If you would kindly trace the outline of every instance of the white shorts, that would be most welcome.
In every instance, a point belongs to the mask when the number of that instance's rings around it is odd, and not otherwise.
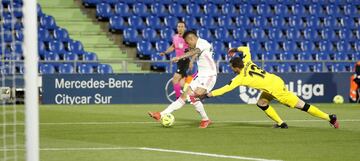
[[[198,88],[202,88],[207,90],[207,92],[210,92],[213,88],[216,82],[217,76],[215,75],[213,76],[197,76],[191,81],[190,86],[193,91],[197,90],[195,89]]]

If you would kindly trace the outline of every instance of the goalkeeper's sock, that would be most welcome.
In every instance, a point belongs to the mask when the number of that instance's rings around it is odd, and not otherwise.
[[[322,111],[316,107],[312,105],[310,105],[306,103],[305,103],[304,107],[300,110],[302,110],[312,115],[313,116],[329,121],[330,121],[330,119],[329,114],[326,113]]]
[[[206,113],[202,102],[201,101],[197,101],[193,103],[194,106],[196,111],[201,115],[203,121],[204,120],[209,120],[209,119]]]
[[[181,87],[180,83],[177,83],[173,85],[174,90],[175,92],[176,98],[179,98],[181,95]]]
[[[172,113],[172,112],[177,110],[181,108],[185,103],[181,98],[178,98],[178,99],[169,105],[166,109],[161,112],[160,111],[161,116],[165,114]]]
[[[256,105],[265,112],[267,116],[277,123],[279,125],[280,125],[284,122],[283,121],[277,113],[272,106],[268,105],[266,106],[262,106]]]

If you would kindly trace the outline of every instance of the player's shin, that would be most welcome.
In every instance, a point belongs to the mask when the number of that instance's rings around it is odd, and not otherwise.
[[[283,121],[274,109],[274,108],[269,105],[265,106],[261,106],[257,104],[257,106],[265,112],[267,116],[277,123],[279,125],[280,125],[284,122]]]
[[[202,118],[202,120],[209,120],[209,119],[206,113],[202,102],[201,101],[197,101],[193,103],[194,106],[196,111],[199,113]]]
[[[330,119],[329,114],[326,113],[322,111],[316,107],[312,105],[310,105],[306,103],[305,103],[304,107],[301,110],[306,112],[314,116],[325,120],[330,121]]]
[[[169,105],[166,109],[161,112],[160,111],[161,116],[165,114],[172,113],[172,112],[177,110],[181,108],[185,103],[185,102],[180,96],[178,99]]]

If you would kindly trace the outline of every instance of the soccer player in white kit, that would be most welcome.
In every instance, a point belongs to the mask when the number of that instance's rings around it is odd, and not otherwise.
[[[196,97],[204,94],[210,92],[213,88],[216,82],[217,76],[217,67],[215,62],[213,58],[213,48],[211,44],[207,41],[198,37],[194,31],[187,31],[182,35],[191,50],[185,53],[184,55],[173,58],[172,61],[176,62],[184,58],[191,57],[197,59],[196,62],[198,67],[198,71],[197,75],[190,84],[190,88],[187,89],[176,101],[169,105],[166,109],[161,112],[149,112],[150,116],[157,120],[160,120],[161,116],[167,114],[171,113],[181,108],[185,103],[187,95],[189,95],[190,99],[196,110],[202,118],[199,128],[207,128],[211,123],[211,121],[207,115],[205,111],[203,103],[198,99]]]

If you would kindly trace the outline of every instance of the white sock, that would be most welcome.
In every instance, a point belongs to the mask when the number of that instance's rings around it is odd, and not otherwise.
[[[197,101],[193,104],[197,112],[201,115],[203,121],[204,120],[209,120],[209,119],[206,113],[203,105],[201,101]]]
[[[160,111],[161,116],[165,114],[167,114],[172,113],[172,112],[177,110],[181,108],[185,103],[181,98],[178,98],[178,99],[169,105],[166,109],[161,112]]]

